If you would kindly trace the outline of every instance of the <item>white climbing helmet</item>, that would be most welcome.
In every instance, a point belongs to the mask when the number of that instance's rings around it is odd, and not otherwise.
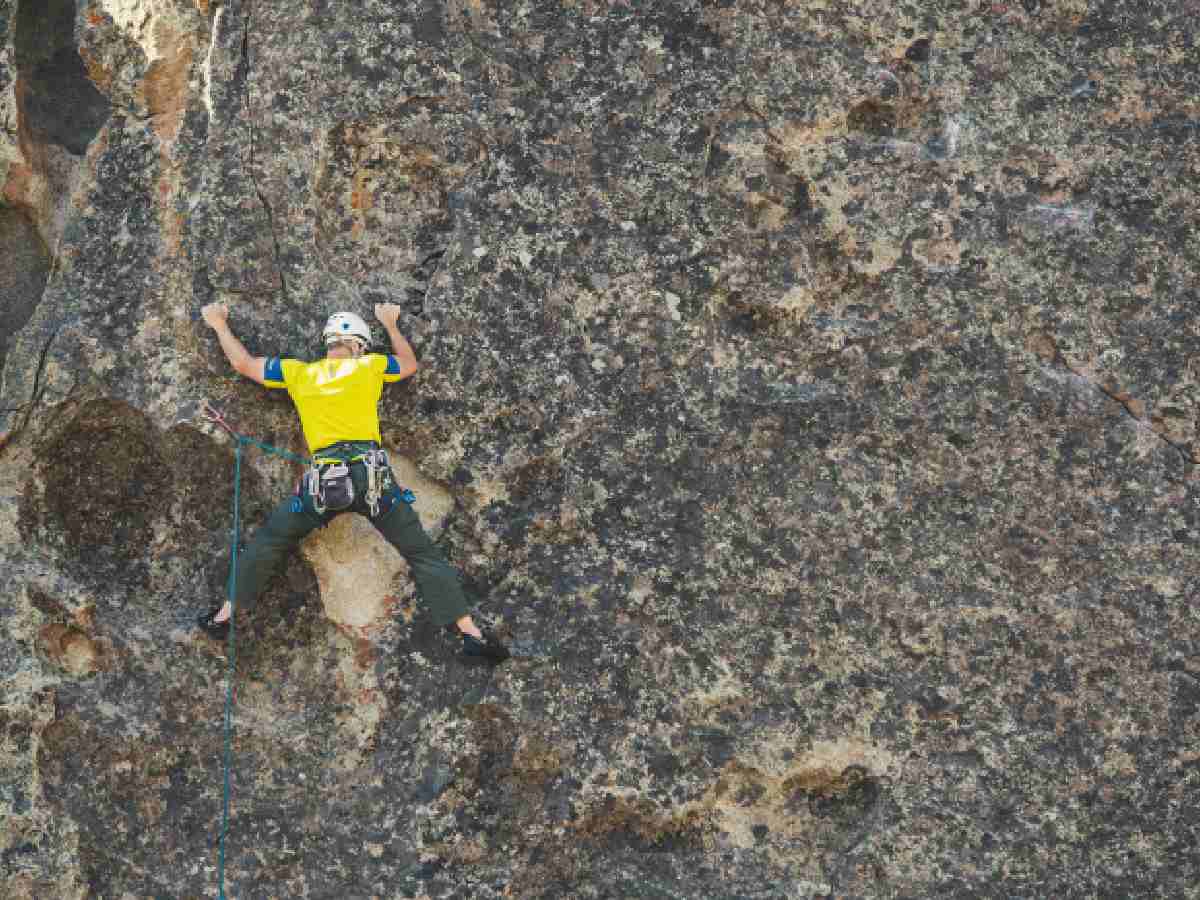
[[[364,350],[369,347],[372,341],[370,329],[366,322],[354,312],[335,312],[329,317],[323,331],[323,338],[327,346],[350,338],[359,340],[362,344]]]

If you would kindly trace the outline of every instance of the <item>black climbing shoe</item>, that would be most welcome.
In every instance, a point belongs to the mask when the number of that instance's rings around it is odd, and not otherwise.
[[[510,657],[509,652],[494,635],[485,631],[483,635],[483,642],[468,634],[463,633],[463,656],[482,658],[499,664]]]
[[[227,639],[230,627],[229,620],[222,622],[215,622],[214,618],[221,608],[219,605],[198,617],[197,624],[208,636],[214,639],[223,641]]]

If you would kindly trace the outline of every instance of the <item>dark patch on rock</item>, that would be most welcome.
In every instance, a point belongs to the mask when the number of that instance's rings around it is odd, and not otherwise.
[[[152,544],[152,523],[161,513],[171,477],[157,443],[156,429],[145,415],[119,401],[100,401],[77,413],[69,425],[38,449],[38,466],[46,487],[37,514],[39,528],[54,542],[60,541],[75,569],[90,580],[107,580],[117,575],[146,578],[146,548]],[[27,535],[32,539],[34,522],[26,518]],[[26,507],[32,506],[31,486],[25,495]]]
[[[4,265],[0,267],[0,371],[2,371],[9,344],[13,337],[29,320],[41,299],[45,288],[50,266],[49,254],[34,225],[21,210],[0,206],[0,259],[4,259]]]
[[[36,3],[23,2],[18,5],[14,37],[15,54],[22,91],[18,94],[25,126],[46,141],[63,147],[76,156],[82,155],[108,118],[111,110],[109,101],[90,80],[75,40],[76,5],[74,0],[44,0]]]
[[[676,853],[701,850],[703,837],[710,827],[701,812],[696,811],[680,814],[673,814],[648,801],[633,802],[610,795],[595,807],[571,823],[572,830],[579,838],[609,847],[624,846],[642,851]]]
[[[190,759],[186,750],[157,747],[98,733],[93,727],[75,716],[66,715],[53,722],[44,730],[38,752],[39,770],[43,773],[45,794],[52,804],[67,811],[77,821],[88,824],[79,845],[81,868],[92,892],[98,895],[110,893],[112,885],[130,879],[151,889],[136,873],[137,859],[149,864],[140,837],[146,827],[170,827],[197,820],[202,812],[193,806],[185,807],[182,819],[174,823],[166,817],[172,780],[170,773]],[[193,779],[204,777],[192,760],[188,776]],[[191,826],[183,830],[199,837]]]
[[[914,62],[926,62],[930,59],[932,51],[932,44],[930,38],[924,37],[916,40],[906,49],[904,55],[907,60]]]
[[[420,12],[414,30],[417,39],[427,44],[439,46],[444,42],[446,35],[444,18],[446,14],[444,4],[439,0],[424,0],[420,7]]]
[[[145,584],[149,574],[149,548],[155,544],[157,530],[166,527],[166,532],[157,536],[171,545],[175,536],[186,534],[193,550],[209,544],[227,522],[226,489],[230,489],[233,472],[229,451],[188,425],[161,432],[148,417],[131,406],[115,399],[100,399],[64,413],[70,417],[40,442],[37,454],[39,483],[31,481],[21,498],[21,529],[28,540],[43,540],[60,551],[74,574],[89,583]],[[255,500],[257,477],[251,470],[243,469],[243,489],[247,496],[246,512],[258,512]]]
[[[1171,702],[1174,715],[1178,716],[1180,721],[1192,718],[1200,711],[1200,680],[1188,674],[1178,673],[1172,677],[1172,693]]]
[[[661,30],[663,35],[663,45],[668,51],[683,56],[697,57],[702,55],[706,47],[715,50],[721,47],[724,43],[720,36],[707,27],[688,2],[677,4],[665,4],[655,9],[649,20]]]
[[[852,129],[880,136],[890,136],[895,130],[898,118],[894,105],[872,98],[866,98],[851,108],[848,115],[847,124]]]
[[[852,765],[837,773],[824,769],[819,769],[791,777],[783,785],[789,810],[797,811],[803,806],[817,817],[847,824],[865,816],[879,800],[881,789],[880,782],[861,766]]]

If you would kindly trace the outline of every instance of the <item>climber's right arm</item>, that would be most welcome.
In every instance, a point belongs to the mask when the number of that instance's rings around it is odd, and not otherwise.
[[[224,303],[211,303],[202,308],[201,314],[205,322],[216,334],[223,350],[232,367],[240,374],[260,384],[264,384],[266,357],[253,357],[228,327],[228,309]]]

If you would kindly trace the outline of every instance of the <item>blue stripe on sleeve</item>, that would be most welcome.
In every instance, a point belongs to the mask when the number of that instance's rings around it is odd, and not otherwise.
[[[389,354],[387,358],[387,366],[384,375],[400,375],[402,371],[398,360],[393,356]]]
[[[284,377],[280,357],[272,357],[266,361],[264,369],[264,380],[268,382],[272,382],[280,384],[284,384]]]

